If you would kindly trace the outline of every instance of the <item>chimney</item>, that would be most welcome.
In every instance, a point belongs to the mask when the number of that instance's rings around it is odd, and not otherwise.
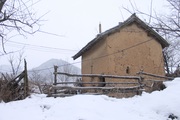
[[[101,23],[99,23],[99,35],[102,31],[101,30]]]

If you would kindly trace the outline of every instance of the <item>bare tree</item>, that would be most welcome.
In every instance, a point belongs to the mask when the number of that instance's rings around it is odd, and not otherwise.
[[[67,64],[60,66],[58,69],[58,71],[66,73],[77,74],[78,72],[78,71],[73,65],[69,64]],[[77,80],[77,77],[70,77],[66,75],[58,75],[58,80],[60,80],[62,82],[71,82],[69,81],[74,82]]]
[[[165,15],[156,15],[155,17],[157,22],[154,24],[157,26],[153,27],[160,32],[162,32],[162,34],[166,35],[167,37],[167,35],[172,37],[174,37],[170,39],[172,40],[176,40],[176,38],[180,37],[180,0],[168,0],[166,1],[170,4],[168,6],[170,13]]]
[[[165,14],[156,13],[156,10],[153,14],[152,9],[152,3],[153,1],[151,0],[151,8],[149,13],[145,13],[137,9],[136,4],[134,6],[131,2],[131,4],[133,8],[133,12],[134,12],[137,14],[143,15],[150,18],[147,24],[148,24],[155,30],[165,38],[170,44],[171,45],[167,48],[166,48],[163,50],[165,63],[166,71],[169,74],[173,73],[174,70],[172,69],[180,64],[180,52],[179,54],[180,46],[180,8],[180,0],[166,0],[168,4],[169,5],[165,8],[169,10],[169,13]],[[125,8],[124,9],[126,10],[131,13],[132,13],[129,9]]]
[[[61,66],[60,68],[57,68],[62,72],[70,73],[72,70],[72,66],[70,65],[63,65],[65,66]],[[65,82],[69,81],[70,78],[68,76],[64,75],[59,75],[58,78],[61,82]]]
[[[180,63],[180,52],[179,54],[180,46],[180,0],[167,0],[167,1],[169,5],[168,7],[170,11],[170,13],[165,15],[156,15],[155,17],[157,22],[155,23],[153,28],[159,32],[162,35],[169,41],[170,45],[167,49],[164,50],[165,61],[167,61],[166,67],[168,75],[174,72],[173,68],[177,67]]]
[[[43,94],[43,91],[41,85],[44,84],[45,84],[44,79],[47,79],[45,77],[40,74],[40,71],[32,70],[31,73],[30,77],[29,75],[32,86],[37,86],[41,94],[42,92]]]
[[[174,72],[174,68],[180,64],[180,52],[179,54],[180,46],[180,40],[179,42],[180,34],[180,0],[167,0],[168,4],[169,4],[168,8],[169,8],[170,13],[165,15],[156,15],[155,18],[156,22],[153,23],[153,28],[159,32],[162,35],[169,41],[170,45],[168,48],[164,49],[163,54],[164,52],[164,58],[166,65],[165,63],[166,70],[168,75],[173,73]]]
[[[33,0],[0,0],[0,37],[3,51],[0,51],[6,53],[4,45],[5,43],[8,39],[9,35],[11,35],[11,37],[17,35],[17,34],[20,35],[26,36],[26,34],[32,34],[38,31],[40,25],[38,23],[40,20],[40,18],[36,18],[35,16],[35,12],[33,11],[32,6],[36,4],[38,2],[33,2]]]
[[[21,68],[21,66],[23,59],[24,55],[23,57],[23,52],[19,52],[19,56],[18,57],[14,57],[14,54],[10,54],[9,58],[8,62],[9,61],[12,71],[12,77],[15,77],[17,75]]]

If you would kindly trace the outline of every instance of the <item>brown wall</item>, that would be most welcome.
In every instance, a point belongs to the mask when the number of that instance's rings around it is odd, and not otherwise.
[[[135,74],[141,70],[142,70],[149,73],[160,75],[165,75],[164,69],[164,65],[162,52],[162,48],[159,42],[158,42],[153,38],[147,35],[147,32],[146,32],[135,24],[130,25],[125,27],[121,29],[121,30],[114,33],[101,40],[94,46],[88,51],[82,55],[82,74],[104,74],[121,75],[125,76],[126,75],[137,75]],[[83,78],[83,81],[96,81],[96,79],[88,78]],[[127,71],[128,67],[130,69]],[[117,80],[111,79],[112,80],[116,81]]]

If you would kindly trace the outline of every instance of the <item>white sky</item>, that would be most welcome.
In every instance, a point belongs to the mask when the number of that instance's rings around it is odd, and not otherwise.
[[[100,22],[102,25],[102,32],[117,25],[118,23],[123,21],[128,18],[131,14],[122,8],[124,7],[129,8],[132,12],[133,10],[129,0],[69,0],[53,0],[53,2],[49,0],[42,0],[34,6],[38,16],[37,17],[42,15],[47,12],[49,13],[42,19],[47,21],[40,23],[43,25],[40,30],[44,31],[60,35],[60,36],[51,35],[42,33],[37,33],[33,35],[29,35],[27,38],[21,37],[15,37],[9,40],[16,42],[17,43],[7,42],[6,45],[6,51],[8,52],[13,50],[15,51],[23,48],[25,57],[28,63],[28,69],[39,66],[42,63],[52,58],[61,59],[66,60],[72,63],[80,61],[80,59],[73,61],[71,57],[76,53],[90,41],[98,34],[98,26]],[[132,4],[136,5],[139,10],[144,12],[149,13],[151,0],[131,0]],[[165,0],[153,0],[153,9],[158,13],[166,12],[166,8],[163,8],[165,4]],[[9,55],[5,55],[0,57],[0,65],[4,64],[8,64],[7,59]],[[44,46],[52,48],[57,48],[55,49],[51,49],[43,47],[37,47],[39,46]],[[147,20],[139,16],[143,20]],[[80,67],[80,64],[76,64],[76,65]],[[23,43],[25,44],[18,44]]]

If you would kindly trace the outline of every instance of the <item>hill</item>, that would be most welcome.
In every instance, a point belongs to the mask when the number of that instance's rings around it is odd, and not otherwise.
[[[54,66],[58,66],[58,71],[61,72],[66,72],[76,74],[80,74],[81,71],[80,68],[77,67],[71,64],[66,61],[59,59],[50,59],[39,66],[28,71],[29,77],[31,80],[35,81],[48,82],[52,83],[54,78],[54,73],[53,75],[54,70]],[[76,78],[72,78],[62,75],[58,75],[59,81],[74,81],[75,79]]]

